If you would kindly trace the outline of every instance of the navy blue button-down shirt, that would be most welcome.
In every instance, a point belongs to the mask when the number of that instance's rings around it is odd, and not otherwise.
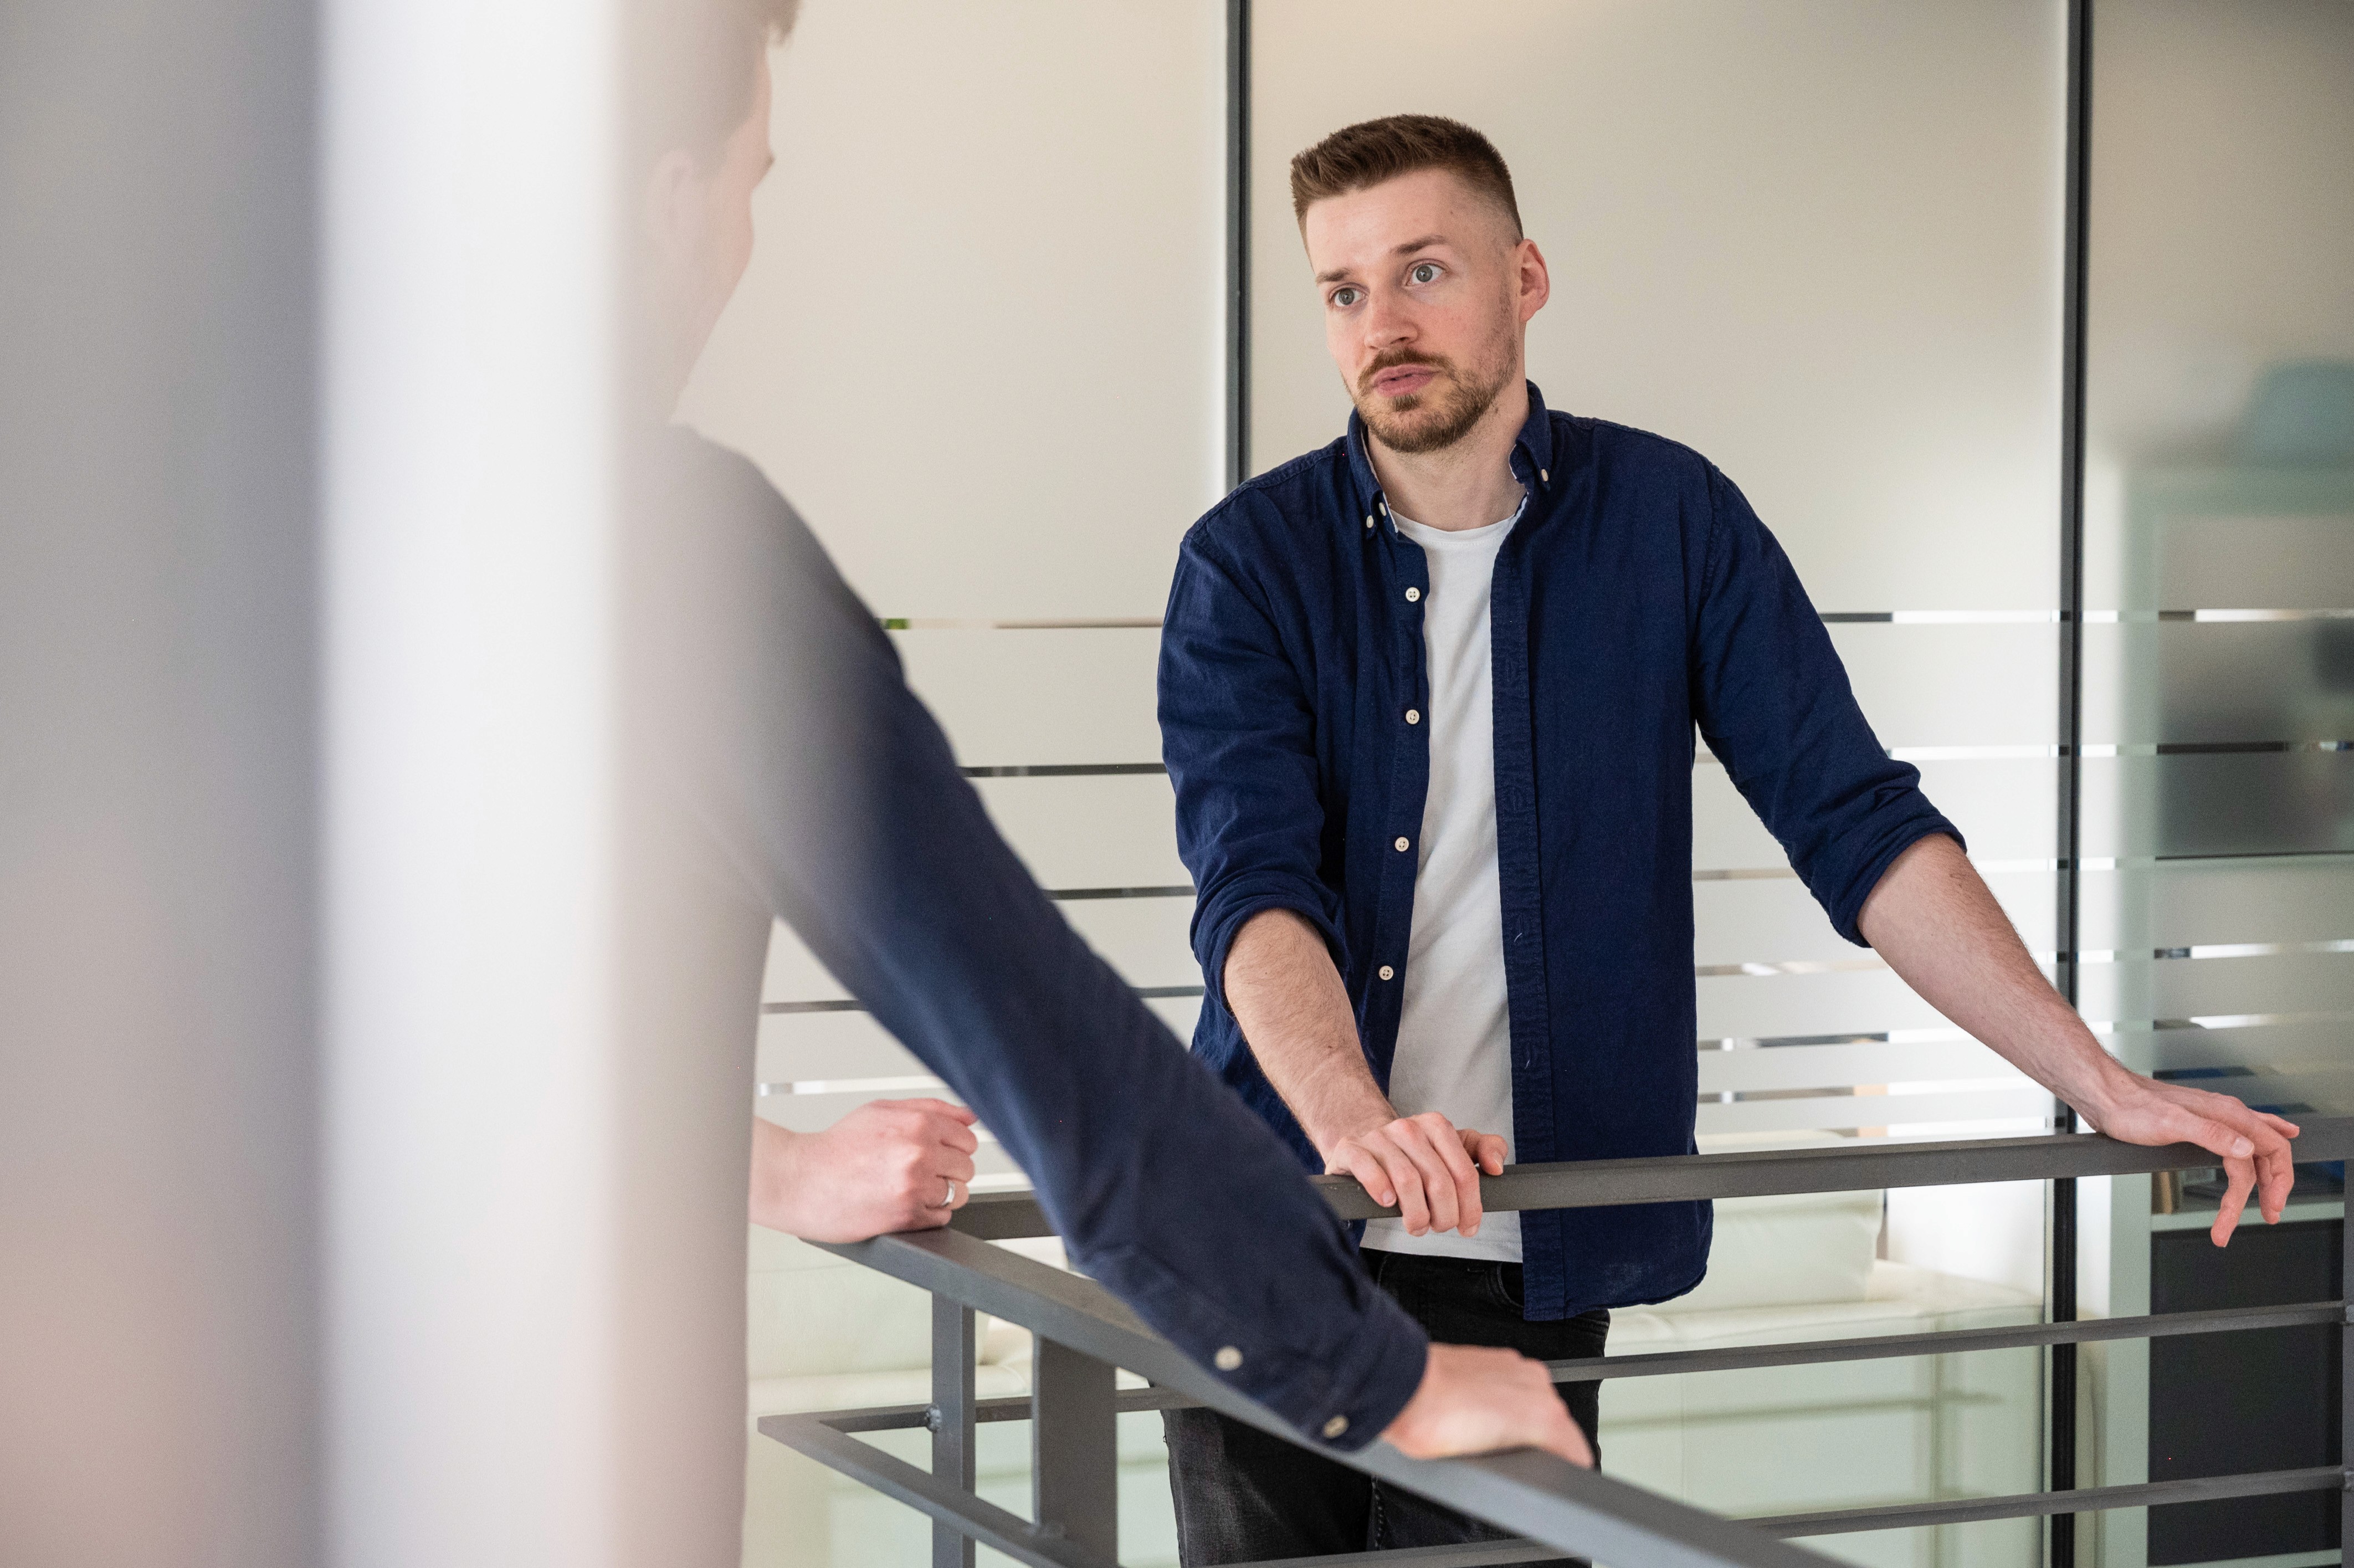
[[[1496,811],[1516,1154],[1524,1162],[1691,1153],[1698,1096],[1691,828],[1695,728],[1850,941],[1864,900],[1895,855],[1925,833],[1959,834],[1919,790],[1917,769],[1888,758],[1858,707],[1838,656],[1784,553],[1729,480],[1689,448],[1621,426],[1547,411],[1534,387],[1511,464],[1530,495],[1495,564],[1491,605]],[[1177,794],[1179,847],[1199,890],[1192,938],[1208,985],[1193,1046],[1311,1166],[1321,1161],[1257,1065],[1222,995],[1226,953],[1242,924],[1267,909],[1293,909],[1322,930],[1349,991],[1372,1075],[1386,1089],[1401,1012],[1418,854],[1428,776],[1428,726],[1405,723],[1405,710],[1428,707],[1423,620],[1429,577],[1423,552],[1394,526],[1354,417],[1346,438],[1244,484],[1200,521],[1183,540],[1166,619],[1159,676],[1164,754]],[[1526,1316],[1540,1319],[1679,1296],[1704,1273],[1712,1213],[1698,1202],[1523,1214]]]
[[[1371,1442],[1410,1400],[1426,1366],[1424,1333],[1361,1269],[1344,1231],[1283,1150],[1071,928],[996,832],[933,717],[907,686],[896,648],[801,521],[748,461],[681,431],[652,437],[637,468],[644,517],[627,573],[651,739],[630,753],[678,803],[682,893],[673,905],[636,912],[667,944],[708,946],[684,985],[715,1042],[751,1022],[770,915],[783,916],[875,1018],[958,1092],[1030,1175],[1074,1262],[1184,1351],[1320,1443],[1352,1450]]]

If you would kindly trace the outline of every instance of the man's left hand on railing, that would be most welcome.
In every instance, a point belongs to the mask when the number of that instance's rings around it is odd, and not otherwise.
[[[2217,1246],[2227,1245],[2253,1191],[2265,1222],[2277,1223],[2294,1181],[2294,1155],[2290,1141],[2300,1130],[2280,1116],[2253,1109],[2230,1097],[2184,1086],[2157,1081],[2120,1068],[2096,1091],[2070,1098],[2091,1126],[2112,1138],[2137,1145],[2194,1144],[2215,1154],[2227,1173],[2227,1188],[2210,1234]]]
[[[2227,1191],[2211,1234],[2217,1246],[2227,1244],[2253,1191],[2267,1223],[2277,1221],[2294,1181],[2293,1124],[2223,1095],[2158,1081],[2130,1071],[2105,1052],[2073,1009],[2054,991],[1956,841],[1940,833],[1914,842],[1885,871],[1857,917],[1861,935],[1914,990],[1945,1015],[2071,1105],[2096,1129],[2120,1141],[2152,1146],[2187,1141],[2211,1151],[2227,1172]]]

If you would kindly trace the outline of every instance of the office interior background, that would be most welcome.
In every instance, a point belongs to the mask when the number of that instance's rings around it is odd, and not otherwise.
[[[1233,482],[1337,437],[1346,418],[1288,203],[1288,156],[1342,123],[1406,109],[1462,117],[1498,143],[1554,281],[1529,345],[1548,403],[1686,440],[1735,479],[1793,556],[1884,744],[1915,764],[2028,943],[2124,1061],[2294,1114],[2354,1111],[2354,9],[2338,0],[1497,0],[1440,8],[1381,0],[811,0],[776,69],[775,149],[752,267],[684,397],[684,419],[752,457],[799,506],[892,633],[1001,828],[1087,938],[1184,1037],[1201,991],[1152,709],[1156,629],[1179,536]],[[7,834],[0,1247],[0,1557],[31,1563],[656,1563],[713,1456],[651,1453],[642,1381],[671,1364],[615,1325],[690,1333],[733,1316],[611,1304],[684,1251],[644,1212],[671,1161],[596,1001],[598,837],[567,800],[600,784],[597,445],[601,149],[616,105],[603,7],[239,4],[197,16],[151,5],[27,5],[0,35],[0,275],[32,283],[0,299],[0,482]],[[1605,1467],[1718,1511],[1756,1514],[2037,1489],[2065,1441],[2084,1485],[2338,1461],[2333,1335],[2254,1334],[1649,1379],[1604,1386]],[[2283,1226],[2208,1250],[2212,1182],[2147,1178],[1726,1202],[1709,1281],[1685,1299],[1618,1314],[1613,1351],[1920,1330],[2335,1296],[2344,1172],[2309,1166]],[[1693,775],[1702,1147],[2041,1132],[2055,1105],[1834,933],[1707,756]],[[749,1434],[752,1416],[926,1397],[925,1298],[796,1242],[753,1231],[747,1287],[746,1568],[885,1568],[926,1559],[920,1517]],[[937,1085],[779,930],[740,1107],[798,1128]],[[2316,1568],[2340,1559],[2328,1499],[2282,1497],[2083,1516],[2075,1556],[2105,1568]],[[2051,1551],[2037,1522],[2009,1520],[1813,1542],[1871,1568],[2025,1568]],[[1175,1562],[1155,1416],[1121,1418],[1123,1563]],[[983,1491],[1026,1508],[1022,1429],[984,1427]],[[981,1393],[1026,1387],[1026,1336],[986,1336]],[[418,809],[369,789],[376,767],[455,791]]]
[[[687,421],[751,455],[801,506],[894,636],[1000,824],[1074,923],[1184,1036],[1201,990],[1152,710],[1157,627],[1178,537],[1232,482],[1336,439],[1348,415],[1288,201],[1288,158],[1341,124],[1411,108],[1478,124],[1505,153],[1555,291],[1530,330],[1531,373],[1552,406],[1670,434],[1726,469],[1791,553],[1884,745],[1916,765],[2024,938],[2125,1061],[2293,1112],[2349,1105],[2354,880],[2354,9],[2339,3],[2094,0],[2081,293],[2071,298],[2068,10],[2046,0],[1776,5],[1513,3],[1457,7],[1266,0],[1247,7],[1246,111],[1236,122],[1225,5],[1099,6],[816,5],[777,60],[776,170],[759,199],[760,248],[684,406]],[[2052,1128],[2052,1100],[1841,940],[1704,748],[1694,776],[1702,1144],[2002,1135]],[[1611,1471],[1723,1512],[1768,1513],[2037,1489],[2052,1428],[2045,1353],[2031,1350],[1605,1383],[1602,1446]],[[2039,1320],[2054,1304],[2052,1195],[2028,1184],[1726,1202],[1710,1280],[1683,1301],[1617,1313],[1613,1351]],[[2095,1485],[2335,1458],[2336,1413],[2320,1408],[2327,1330],[2087,1347],[2075,1372],[2080,1480]],[[2284,1227],[2209,1256],[2212,1187],[2131,1177],[2084,1182],[2074,1195],[2075,1310],[2093,1316],[2334,1295],[2339,1173],[2311,1167]],[[755,1237],[751,1413],[926,1399],[927,1303],[917,1292],[774,1235]],[[813,1128],[863,1099],[938,1088],[780,929],[773,947],[758,1065],[759,1115]],[[2086,1515],[2079,1552],[2107,1568],[2224,1561],[2292,1568],[2337,1561],[2335,1505],[2321,1496]],[[924,1520],[774,1445],[753,1445],[747,1563],[915,1563]],[[1876,1568],[2032,1563],[2044,1531],[2024,1520],[1827,1538],[1813,1545]],[[1155,1415],[1123,1416],[1123,1562],[1175,1561]],[[1004,1507],[1027,1506],[1025,1434],[985,1427],[982,1472]],[[1230,151],[1246,164],[1242,334],[1229,337]],[[1004,1330],[984,1353],[985,1393],[1025,1388],[1026,1336]],[[2082,418],[2082,515],[2071,516],[2070,418]]]

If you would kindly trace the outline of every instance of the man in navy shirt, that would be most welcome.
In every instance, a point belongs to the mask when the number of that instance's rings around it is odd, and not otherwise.
[[[1379,1437],[1418,1457],[1533,1446],[1588,1463],[1584,1440],[1553,1397],[1542,1366],[1496,1348],[1437,1344],[1357,1269],[1344,1232],[1285,1150],[1065,922],[996,832],[931,715],[907,687],[893,643],[795,513],[751,464],[666,420],[752,250],[751,195],[770,166],[769,42],[790,29],[794,0],[692,0],[647,13],[648,93],[631,137],[637,164],[622,563],[624,793],[643,836],[630,860],[631,950],[684,953],[685,964],[632,959],[631,1004],[680,1044],[749,1044],[771,917],[783,917],[879,1022],[949,1083],[1032,1178],[1073,1259],[1179,1347],[1321,1446],[1353,1451]],[[967,1118],[921,1107],[874,1116],[822,1148],[768,1139],[751,1189],[759,1215],[822,1236],[944,1223],[972,1171]],[[724,1050],[677,1050],[665,1068],[740,1094],[742,1058]]]
[[[1773,832],[1841,935],[1872,947],[1927,1001],[2116,1138],[2211,1149],[2232,1178],[2213,1238],[2224,1242],[2253,1186],[2274,1220],[2292,1181],[2288,1124],[2226,1097],[2137,1076],[2107,1055],[2039,971],[1910,768],[1880,747],[1787,559],[1731,482],[1691,450],[1630,429],[1550,411],[1524,376],[1526,324],[1548,297],[1545,260],[1522,231],[1509,173],[1487,139],[1454,121],[1405,115],[1345,128],[1293,160],[1292,193],[1335,364],[1357,409],[1344,439],[1245,483],[1184,539],[1165,621],[1159,701],[1182,849],[1199,893],[1192,936],[1208,983],[1193,1045],[1311,1168],[1348,1173],[1401,1215],[1365,1231],[1368,1271],[1435,1333],[1552,1359],[1600,1354],[1611,1308],[1680,1296],[1704,1273],[1712,1223],[1706,1203],[1483,1216],[1477,1176],[1508,1163],[1691,1153],[1696,1101],[1691,787],[1695,730]],[[1482,1539],[1483,1527],[1199,1410],[1167,1414],[1184,1561],[1205,1564]],[[1591,1438],[1596,1383],[1566,1384],[1563,1395]]]

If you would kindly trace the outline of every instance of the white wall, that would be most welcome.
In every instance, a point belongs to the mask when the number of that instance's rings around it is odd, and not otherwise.
[[[1161,611],[1177,539],[1220,488],[1224,15],[1214,5],[1100,5],[1075,0],[812,0],[777,66],[773,140],[779,162],[758,196],[755,260],[682,405],[688,421],[755,459],[797,503],[877,614],[921,619],[1154,618]]]

